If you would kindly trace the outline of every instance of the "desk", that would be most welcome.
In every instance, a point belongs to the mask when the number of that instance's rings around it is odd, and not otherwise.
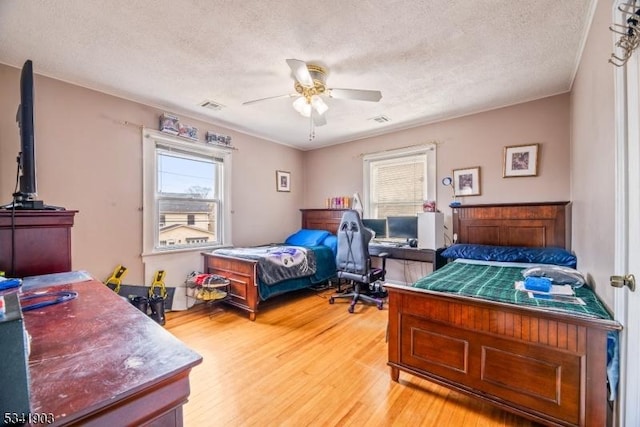
[[[73,291],[79,293],[76,299],[24,313],[25,326],[32,339],[29,365],[31,388],[31,412],[36,413],[52,413],[55,418],[55,425],[63,426],[72,425],[143,425],[182,426],[182,407],[189,395],[189,375],[191,368],[201,362],[201,357],[102,283],[95,280],[88,280],[75,283],[43,287],[38,290]]]
[[[369,254],[372,256],[376,256],[384,252],[389,253],[389,259],[398,259],[433,263],[434,261],[435,251],[430,249],[425,249],[415,248],[408,246],[396,246],[377,243],[373,242],[369,244]]]

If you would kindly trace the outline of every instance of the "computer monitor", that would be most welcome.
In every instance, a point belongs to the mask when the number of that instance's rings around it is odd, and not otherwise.
[[[387,216],[388,236],[390,238],[416,239],[418,233],[417,228],[418,221],[416,216]]]
[[[363,219],[362,222],[364,226],[374,231],[375,235],[374,238],[382,238],[386,237],[387,233],[387,224],[386,219]]]

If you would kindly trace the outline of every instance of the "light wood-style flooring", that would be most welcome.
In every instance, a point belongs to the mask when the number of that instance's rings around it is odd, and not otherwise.
[[[386,306],[381,312],[374,306],[357,305],[354,315],[347,312],[347,300],[339,300],[331,306],[327,299],[335,290],[327,289],[320,291],[305,290],[275,298],[263,304],[255,322],[251,322],[243,312],[224,305],[213,307],[200,305],[187,311],[168,313],[166,328],[190,347],[203,356],[203,363],[191,370],[191,398],[184,408],[185,426],[388,426],[536,426],[532,422],[405,373],[401,373],[399,384],[390,379],[385,338],[388,312]]]

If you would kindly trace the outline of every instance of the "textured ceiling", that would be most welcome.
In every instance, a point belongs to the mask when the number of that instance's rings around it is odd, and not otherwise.
[[[305,149],[335,144],[570,91],[594,0],[482,0],[474,2],[455,0],[382,1],[228,0],[222,1],[200,0],[55,0],[1,0],[0,5],[0,63],[20,67],[26,59],[32,59],[36,73],[155,106],[177,115],[193,117],[269,140]],[[327,125],[315,129],[315,140],[309,141],[310,122],[292,109],[292,99],[280,98],[249,105],[241,104],[253,99],[293,93],[293,78],[285,59],[294,58],[328,67],[327,87],[381,90],[383,97],[378,103],[328,98]],[[225,106],[216,112],[199,105],[209,99]],[[371,119],[382,114],[391,120],[382,124]]]

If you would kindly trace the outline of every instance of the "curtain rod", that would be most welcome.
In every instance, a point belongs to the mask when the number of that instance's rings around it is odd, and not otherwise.
[[[384,150],[374,152],[362,153],[359,154],[359,157],[363,157],[367,155],[385,153],[399,151],[408,149],[413,148],[418,148],[422,147],[432,149],[441,144],[442,143],[438,141],[434,140],[425,143],[410,145],[402,147],[392,148]]]

